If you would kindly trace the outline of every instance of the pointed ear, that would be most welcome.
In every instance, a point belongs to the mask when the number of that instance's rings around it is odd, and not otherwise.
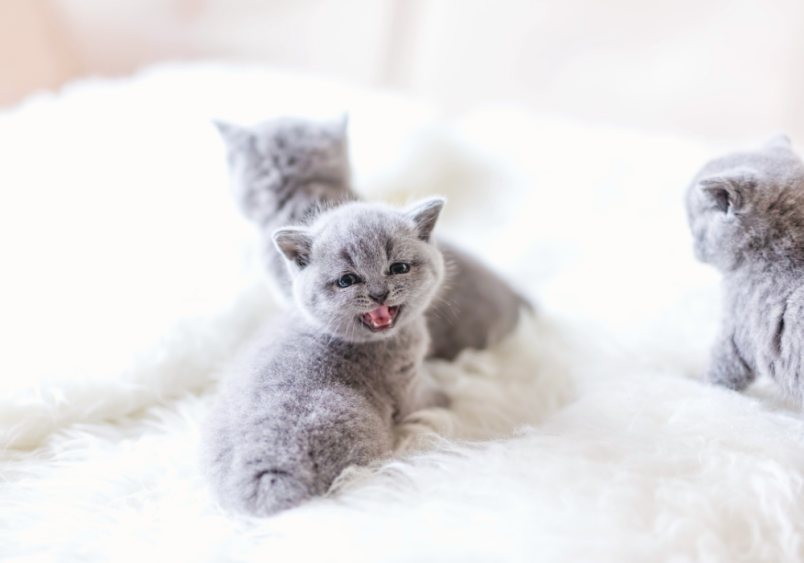
[[[416,226],[419,239],[425,241],[429,241],[431,233],[446,202],[446,199],[442,197],[432,197],[415,203],[406,210],[405,214]]]
[[[703,194],[710,199],[717,208],[724,213],[735,213],[742,209],[747,196],[758,184],[754,171],[737,171],[728,174],[702,179],[698,184]]]
[[[790,139],[787,135],[783,134],[776,134],[767,140],[764,144],[765,148],[785,148],[792,149],[792,143]]]
[[[342,139],[347,136],[348,122],[348,113],[344,112],[341,116],[330,121],[330,125],[329,130],[333,136]]]
[[[279,252],[284,255],[286,259],[290,261],[300,268],[304,268],[309,263],[312,247],[313,239],[308,229],[300,227],[286,227],[275,231],[272,236],[275,245]]]
[[[228,148],[233,149],[239,148],[250,142],[252,135],[246,128],[219,120],[213,120],[213,124],[217,127],[219,133],[225,142]]]
[[[349,120],[349,116],[348,112],[344,112],[341,116],[339,126],[340,124],[340,131],[343,136],[347,136],[346,135],[348,128]]]

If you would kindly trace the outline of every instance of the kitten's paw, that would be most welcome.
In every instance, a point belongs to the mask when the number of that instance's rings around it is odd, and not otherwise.
[[[438,389],[434,389],[427,392],[424,403],[425,403],[422,408],[430,408],[434,407],[448,409],[452,402],[451,398],[444,392]]]
[[[742,391],[752,383],[754,379],[754,374],[749,370],[744,367],[744,365],[732,366],[721,363],[722,364],[713,364],[709,366],[705,375],[706,380],[711,384],[721,386],[736,391]]]
[[[720,375],[711,373],[711,371],[707,371],[705,375],[705,381],[710,384],[727,388],[736,391],[741,391],[748,385],[741,385],[740,381],[735,381],[728,378],[721,377]]]
[[[740,392],[755,380],[755,374],[742,358],[732,337],[726,336],[718,339],[712,347],[709,364],[705,376],[707,381],[713,384],[718,385]]]

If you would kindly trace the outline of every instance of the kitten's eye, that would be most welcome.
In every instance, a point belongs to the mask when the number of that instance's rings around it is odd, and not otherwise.
[[[352,285],[360,282],[360,278],[354,274],[345,274],[339,279],[337,283],[339,287],[344,288],[348,287]]]
[[[295,157],[289,157],[287,160],[287,165],[290,166],[291,166],[295,165],[297,161]]]
[[[410,269],[409,264],[403,263],[395,263],[390,266],[390,273],[394,275],[408,273]]]

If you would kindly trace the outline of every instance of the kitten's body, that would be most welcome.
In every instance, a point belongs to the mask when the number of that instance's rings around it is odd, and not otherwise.
[[[207,439],[206,467],[218,499],[226,507],[258,516],[264,516],[296,505],[310,497],[324,494],[343,469],[351,465],[365,465],[389,453],[393,445],[393,425],[416,408],[410,395],[417,390],[415,377],[428,344],[423,318],[412,326],[405,326],[396,338],[370,343],[349,343],[312,329],[298,313],[291,310],[260,335],[261,346],[250,353],[239,371],[226,381]],[[383,376],[377,377],[377,366],[382,366]]]
[[[272,324],[224,385],[206,434],[203,464],[217,498],[224,506],[261,517],[293,506],[311,497],[325,493],[342,470],[351,465],[364,465],[389,453],[393,445],[393,425],[417,409],[445,405],[444,394],[424,388],[418,375],[430,341],[423,314],[443,278],[443,259],[428,237],[444,200],[429,200],[404,214],[379,204],[351,203],[322,215],[309,227],[279,230],[274,237],[285,258],[293,289],[293,306]]]
[[[287,276],[280,257],[270,240],[270,233],[276,228],[302,223],[308,215],[344,202],[360,199],[350,186],[350,168],[344,122],[332,123],[289,118],[282,118],[265,122],[249,129],[226,124],[217,124],[227,144],[233,195],[246,216],[259,225],[264,241],[264,260],[270,277],[281,298],[289,299]],[[437,242],[449,267],[445,284],[426,316],[432,342],[430,356],[452,360],[464,348],[483,349],[498,342],[516,327],[521,307],[531,308],[529,304],[503,280],[480,262],[458,248],[441,240]]]
[[[695,178],[687,194],[687,209],[698,259],[716,266],[723,274],[723,311],[720,331],[712,350],[707,376],[710,381],[735,389],[743,389],[759,375],[770,376],[789,394],[804,400],[804,165],[784,137],[776,137],[758,151],[734,154],[709,162]]]

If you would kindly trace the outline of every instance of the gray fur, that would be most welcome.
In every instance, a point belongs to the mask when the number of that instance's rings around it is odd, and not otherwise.
[[[283,118],[264,122],[251,128],[217,123],[227,145],[232,192],[243,214],[259,225],[262,233],[265,262],[269,276],[280,297],[289,300],[291,287],[287,273],[270,237],[276,228],[301,224],[307,215],[359,198],[350,186],[350,167],[344,121],[324,122],[290,118]],[[448,265],[446,281],[427,313],[427,320],[432,342],[430,356],[451,360],[464,348],[483,349],[498,342],[516,327],[521,307],[531,308],[529,304],[495,273],[454,245],[437,241]],[[295,161],[295,167],[284,166],[290,157]]]
[[[350,171],[345,118],[334,121],[316,122],[314,127],[306,120],[289,117],[283,117],[261,123],[249,129],[220,121],[214,122],[226,144],[232,196],[243,215],[259,227],[262,237],[264,262],[277,296],[284,300],[290,299],[291,281],[282,257],[274,245],[271,234],[280,227],[299,224],[320,209],[357,199],[350,187]]]
[[[217,499],[226,507],[257,516],[269,515],[325,493],[342,470],[351,465],[365,465],[389,453],[393,445],[393,425],[420,408],[446,405],[445,395],[423,386],[418,376],[430,340],[423,315],[442,282],[445,267],[441,253],[428,239],[444,200],[432,197],[402,212],[386,205],[352,202],[317,216],[311,225],[279,229],[274,237],[285,258],[293,289],[293,305],[259,337],[255,346],[224,385],[205,436],[202,463]],[[382,306],[400,307],[392,327],[376,333],[362,322],[363,315]],[[360,281],[343,289],[337,283],[345,274],[357,275]],[[409,272],[393,274],[391,264],[410,264]]]
[[[689,223],[693,234],[696,258],[714,266],[723,273],[724,305],[720,331],[712,350],[707,376],[710,381],[737,390],[743,389],[759,375],[770,376],[790,395],[801,400],[804,396],[801,379],[804,375],[804,165],[785,136],[776,136],[756,151],[731,154],[710,162],[698,173],[688,191],[686,200]]]

